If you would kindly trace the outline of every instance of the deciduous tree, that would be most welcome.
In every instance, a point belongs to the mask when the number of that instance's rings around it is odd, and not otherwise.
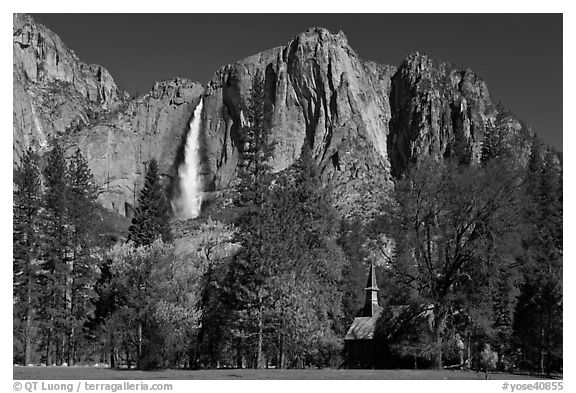
[[[521,221],[518,193],[519,181],[515,173],[493,165],[483,167],[458,166],[426,159],[413,167],[405,179],[397,184],[395,192],[395,205],[385,207],[383,217],[376,222],[375,236],[386,235],[394,240],[392,249],[383,244],[381,250],[387,266],[415,299],[423,306],[433,308],[433,320],[431,325],[435,341],[434,365],[438,368],[442,368],[442,347],[449,317],[456,312],[465,313],[475,310],[476,302],[487,289],[492,287],[499,260],[494,255],[515,255],[519,242],[518,237]]]

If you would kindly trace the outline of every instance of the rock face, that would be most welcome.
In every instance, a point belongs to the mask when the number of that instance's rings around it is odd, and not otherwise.
[[[182,161],[182,149],[188,128],[190,119],[203,91],[203,86],[188,80],[178,78],[173,80],[157,83],[149,93],[128,103],[120,110],[110,113],[95,125],[86,127],[70,137],[71,142],[82,150],[101,189],[100,201],[106,207],[129,217],[142,186],[145,173],[145,164],[152,158],[157,159],[160,171],[169,191],[177,176],[177,163]]]
[[[395,176],[400,175],[408,163],[424,155],[431,155],[439,158],[446,157],[454,157],[463,162],[479,162],[487,122],[495,117],[495,107],[491,102],[486,84],[473,71],[457,69],[446,63],[437,62],[427,56],[416,53],[407,57],[393,77],[390,100],[393,109],[390,126],[391,132],[388,141],[392,171]]]
[[[14,86],[13,93],[14,101],[13,116],[14,138],[14,161],[18,162],[23,149],[32,146],[40,150],[48,145],[50,138],[57,135],[91,122],[99,113],[117,109],[128,99],[128,95],[118,89],[108,71],[101,66],[85,64],[79,60],[72,50],[68,49],[56,34],[26,15],[14,14],[13,21],[13,78]]]
[[[276,144],[273,167],[276,172],[286,168],[299,158],[304,142],[311,145],[314,158],[321,168],[321,174],[326,183],[331,185],[338,208],[348,211],[358,202],[367,200],[373,193],[368,187],[374,177],[390,181],[390,169],[387,150],[388,123],[391,117],[388,96],[394,68],[362,61],[349,46],[343,33],[334,35],[322,28],[313,28],[299,35],[286,46],[277,48],[252,56],[221,69],[208,84],[205,94],[205,136],[207,152],[204,184],[213,189],[225,188],[234,180],[238,156],[237,146],[245,101],[257,70],[265,77],[265,93],[271,113],[271,126],[273,138]]]
[[[203,99],[200,134],[202,162],[200,169],[204,191],[223,191],[234,184],[238,160],[238,150],[247,98],[255,75],[259,72],[265,77],[265,93],[275,150],[272,166],[275,171],[285,170],[299,158],[304,144],[310,145],[324,183],[332,192],[334,204],[343,215],[362,214],[379,204],[408,165],[426,155],[455,158],[463,162],[478,162],[488,123],[493,123],[500,110],[492,103],[485,83],[472,70],[462,70],[417,53],[408,56],[398,68],[362,60],[350,47],[343,33],[333,34],[322,28],[312,28],[294,38],[285,46],[265,51],[221,68],[204,88],[199,84],[180,78],[158,83],[144,96],[131,100],[117,88],[108,72],[103,67],[84,64],[51,32],[28,17],[17,15],[14,19],[14,142],[15,162],[22,151],[30,145],[43,152],[52,135],[63,135],[71,149],[77,146],[83,151],[102,191],[100,200],[105,207],[128,217],[137,200],[147,161],[156,157],[170,195],[177,195],[177,169],[181,162],[190,120],[196,106]],[[524,142],[514,142],[526,159],[532,133],[511,115],[507,115],[512,137]]]
[[[202,85],[180,78],[168,81],[156,83],[152,90],[144,96],[131,100],[127,94],[118,89],[108,71],[101,66],[85,64],[65,45],[57,35],[28,16],[15,14],[13,28],[14,132],[14,162],[18,163],[21,154],[29,145],[41,152],[47,151],[51,137],[60,136],[72,150],[78,147],[82,150],[101,190],[99,199],[103,206],[124,215],[129,215],[138,195],[145,170],[145,163],[153,157],[158,160],[160,169],[168,186],[176,176],[176,162],[191,114],[203,90]]]

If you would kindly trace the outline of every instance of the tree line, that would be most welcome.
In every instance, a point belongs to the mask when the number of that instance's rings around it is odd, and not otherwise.
[[[97,191],[85,158],[79,150],[67,161],[62,147],[57,143],[48,155],[43,171],[39,170],[39,157],[29,148],[24,155],[20,166],[15,172],[14,178],[13,233],[13,276],[15,346],[13,355],[27,365],[31,362],[34,352],[40,352],[46,363],[71,364],[81,351],[82,333],[86,316],[90,314],[94,307],[93,301],[96,297],[95,284],[100,274],[101,255],[93,229],[96,225],[96,203]]]
[[[199,368],[340,366],[346,357],[342,339],[363,302],[363,288],[369,262],[377,263],[382,311],[376,331],[392,358],[438,368],[453,363],[481,369],[483,353],[497,352],[499,369],[523,368],[545,373],[562,368],[562,158],[534,136],[528,165],[520,162],[502,114],[488,126],[480,164],[463,166],[455,159],[422,159],[410,167],[369,219],[340,218],[332,206],[329,189],[323,186],[310,144],[305,142],[300,159],[288,169],[274,174],[270,165],[274,152],[263,76],[257,74],[243,111],[246,119],[238,145],[240,156],[229,223],[202,217],[185,225],[192,234],[184,250],[154,158],[146,164],[146,177],[126,240],[113,244],[103,241],[98,224],[97,186],[79,149],[69,160],[57,142],[40,170],[40,158],[28,149],[14,177],[14,361],[23,364],[105,363],[111,366],[144,369],[176,367]],[[400,319],[392,315],[394,307],[408,310]]]
[[[562,168],[561,155],[549,148],[535,135],[530,137],[530,153],[527,165],[522,161],[518,150],[521,133],[513,133],[507,125],[508,112],[500,108],[495,122],[488,125],[480,161],[478,165],[462,165],[449,157],[443,160],[425,159],[413,164],[403,178],[397,181],[393,197],[382,204],[381,212],[366,227],[367,247],[384,262],[385,284],[384,304],[388,307],[379,320],[378,334],[386,338],[390,353],[438,368],[448,365],[479,369],[489,367],[482,358],[487,356],[494,359],[490,367],[506,370],[520,369],[543,373],[562,370],[562,305]],[[389,312],[395,306],[410,306],[411,310],[402,318],[393,318]]]

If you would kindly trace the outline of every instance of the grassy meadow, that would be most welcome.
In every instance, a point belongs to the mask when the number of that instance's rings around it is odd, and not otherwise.
[[[357,370],[317,369],[291,370],[259,369],[185,370],[176,370],[172,369],[153,371],[122,370],[106,368],[86,367],[13,367],[13,380],[112,380],[116,379],[139,380],[222,380],[234,379],[255,380],[466,380],[485,379],[485,374],[471,371],[431,370]],[[489,379],[534,379],[534,376],[510,374],[506,373],[492,373]]]

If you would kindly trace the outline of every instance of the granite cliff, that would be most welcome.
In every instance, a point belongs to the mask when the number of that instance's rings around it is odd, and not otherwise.
[[[205,174],[207,184],[214,189],[226,188],[234,179],[238,155],[237,143],[242,121],[242,109],[257,69],[265,76],[266,103],[270,109],[272,134],[276,144],[273,168],[277,171],[287,168],[299,157],[304,143],[310,143],[314,158],[320,167],[322,179],[333,188],[336,205],[347,212],[361,200],[367,201],[375,192],[369,186],[375,176],[391,186],[390,169],[386,144],[390,114],[388,96],[394,67],[379,65],[361,60],[350,47],[343,33],[332,35],[326,29],[314,28],[294,38],[288,45],[263,52],[222,68],[208,84],[205,93],[205,136],[207,152]]]
[[[506,129],[507,140],[518,160],[526,162],[529,154],[529,146],[533,133],[512,114],[491,101],[486,83],[470,69],[461,69],[444,62],[439,62],[426,55],[415,53],[408,56],[402,63],[392,79],[390,94],[390,105],[392,109],[389,137],[387,141],[391,168],[393,176],[397,177],[401,175],[408,164],[425,155],[429,155],[439,158],[454,158],[463,163],[478,163],[488,127],[495,124],[497,116],[503,117],[502,122]]]
[[[300,156],[304,143],[309,144],[325,185],[330,187],[337,208],[343,214],[360,214],[374,206],[393,186],[395,177],[401,176],[407,164],[425,155],[455,157],[464,162],[478,162],[487,126],[497,117],[499,109],[492,103],[486,84],[471,70],[458,68],[421,54],[410,54],[398,68],[362,60],[349,45],[344,33],[333,34],[323,28],[312,28],[292,39],[287,45],[262,52],[221,68],[205,86],[180,78],[157,83],[148,94],[132,99],[118,89],[109,73],[103,67],[83,64],[55,34],[26,16],[14,16],[14,160],[29,145],[42,151],[47,147],[51,136],[62,135],[69,146],[82,149],[102,190],[100,200],[104,206],[129,217],[142,183],[145,162],[154,157],[158,159],[169,195],[175,194],[178,167],[182,161],[189,123],[196,106],[203,99],[200,136],[202,147],[201,175],[204,191],[224,191],[234,183],[238,158],[238,146],[246,99],[258,69],[265,78],[266,104],[270,111],[270,124],[276,147],[272,166],[275,171],[286,169]],[[517,154],[524,160],[529,149],[530,130],[509,114],[508,126],[522,142]]]
[[[95,124],[86,126],[68,138],[70,145],[80,147],[91,166],[91,170],[98,181],[101,189],[100,200],[104,207],[111,209],[125,216],[129,216],[138,198],[138,193],[143,185],[146,163],[152,158],[156,158],[168,192],[171,192],[177,172],[177,163],[182,161],[182,150],[190,117],[203,91],[202,85],[188,80],[179,78],[169,81],[157,82],[149,93],[128,102],[122,109],[110,113]]]
[[[41,150],[47,146],[53,137],[95,121],[101,113],[119,108],[129,97],[117,87],[110,73],[102,66],[83,63],[72,50],[68,48],[56,34],[26,15],[14,14],[13,19],[13,137],[14,162],[18,162],[21,152],[29,146]]]
[[[21,153],[30,146],[42,153],[48,149],[52,138],[59,137],[71,151],[78,147],[83,151],[101,189],[100,200],[103,206],[123,215],[129,215],[137,197],[143,177],[145,162],[154,157],[158,160],[167,185],[171,184],[176,172],[176,156],[181,153],[181,145],[191,114],[203,91],[202,85],[180,78],[156,83],[149,93],[132,99],[117,87],[110,73],[102,66],[83,63],[72,50],[68,48],[56,34],[26,15],[15,14],[13,20],[13,79],[14,83],[13,134],[13,161],[17,165]]]

